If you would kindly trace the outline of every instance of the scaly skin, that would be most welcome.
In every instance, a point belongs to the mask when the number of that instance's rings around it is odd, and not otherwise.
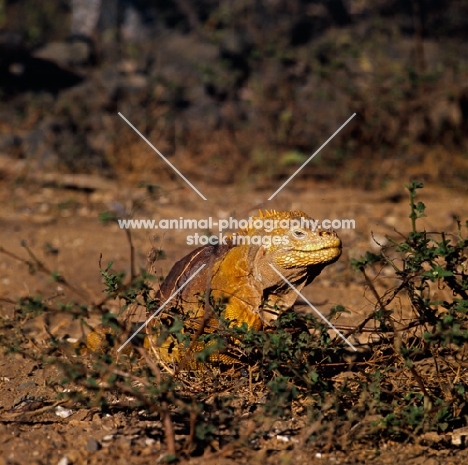
[[[326,266],[336,261],[341,254],[341,242],[335,232],[325,231],[316,232],[302,227],[283,228],[278,227],[269,232],[264,229],[246,229],[238,232],[237,236],[265,241],[262,245],[235,245],[233,238],[225,245],[200,247],[176,263],[155,296],[162,304],[204,263],[204,268],[168,305],[162,321],[175,315],[185,323],[183,331],[192,335],[192,343],[189,349],[170,335],[161,335],[161,327],[158,321],[153,321],[149,326],[146,347],[152,350],[157,359],[166,364],[184,364],[191,368],[196,367],[195,354],[206,348],[198,339],[199,335],[215,332],[220,329],[219,317],[213,312],[206,296],[211,296],[213,302],[221,302],[224,306],[221,315],[230,322],[231,327],[245,325],[256,330],[266,329],[279,314],[292,307],[298,296],[272,268],[271,264],[299,290],[313,281]],[[261,212],[257,219],[290,220],[311,219],[301,211],[289,212]],[[209,361],[231,364],[236,361],[228,349],[210,356]],[[275,236],[288,239],[288,243],[275,243],[270,239]]]

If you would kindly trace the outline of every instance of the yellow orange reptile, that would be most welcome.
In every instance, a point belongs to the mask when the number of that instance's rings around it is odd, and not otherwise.
[[[336,261],[341,254],[341,241],[334,231],[313,231],[308,222],[312,219],[301,211],[263,211],[252,220],[258,220],[265,226],[258,228],[253,227],[241,230],[229,238],[225,244],[203,246],[193,251],[175,264],[157,292],[156,299],[162,304],[183,285],[201,266],[205,266],[168,305],[161,317],[154,320],[148,325],[148,335],[145,344],[157,358],[167,364],[178,364],[187,362],[192,366],[197,353],[205,349],[205,344],[199,340],[202,335],[214,333],[222,329],[220,317],[230,321],[229,326],[240,326],[244,324],[249,328],[259,330],[267,328],[278,315],[293,306],[297,295],[277,272],[286,278],[299,291],[314,280],[326,266]],[[176,318],[183,322],[183,333],[190,334],[191,343],[183,342],[173,333],[162,328],[172,322]],[[233,363],[235,359],[229,352],[229,340],[226,348],[213,354],[208,358],[209,362]]]

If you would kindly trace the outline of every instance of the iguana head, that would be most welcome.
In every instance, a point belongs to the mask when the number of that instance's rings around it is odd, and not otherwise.
[[[285,269],[307,267],[317,265],[325,266],[337,260],[341,254],[342,242],[334,231],[314,231],[312,227],[312,219],[302,211],[291,212],[287,211],[278,212],[279,211],[260,211],[259,216],[252,218],[254,225],[264,224],[262,228],[252,227],[239,231],[238,235],[257,236],[257,244],[262,246],[271,263]]]

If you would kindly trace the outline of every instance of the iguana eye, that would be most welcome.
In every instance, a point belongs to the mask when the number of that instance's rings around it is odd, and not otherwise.
[[[302,240],[306,238],[307,235],[306,232],[300,229],[293,229],[291,233],[294,238]]]

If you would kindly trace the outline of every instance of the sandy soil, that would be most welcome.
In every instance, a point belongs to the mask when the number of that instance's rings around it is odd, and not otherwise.
[[[373,298],[359,274],[350,267],[350,260],[361,256],[368,250],[378,251],[374,239],[385,244],[385,235],[397,236],[410,230],[408,196],[402,185],[392,185],[381,191],[366,192],[359,189],[342,189],[310,183],[306,180],[294,180],[271,201],[266,200],[278,187],[274,185],[258,188],[251,185],[215,187],[192,180],[208,200],[203,200],[188,186],[172,181],[160,187],[152,198],[144,189],[102,181],[106,188],[87,190],[45,186],[39,181],[19,183],[7,178],[0,185],[0,246],[9,253],[27,259],[28,255],[23,243],[52,271],[58,270],[79,292],[74,293],[45,274],[29,272],[27,265],[4,253],[0,254],[0,313],[3,318],[12,317],[14,305],[8,302],[26,296],[36,296],[63,301],[74,299],[84,303],[97,302],[103,297],[103,285],[99,265],[112,261],[116,270],[130,271],[130,252],[125,233],[114,223],[105,225],[98,218],[100,213],[118,205],[134,213],[134,218],[224,218],[230,215],[239,219],[254,215],[259,208],[286,210],[301,209],[317,219],[355,219],[355,229],[338,231],[344,245],[343,254],[339,261],[326,269],[303,294],[326,315],[334,304],[343,304],[350,312],[342,314],[336,324],[349,325],[359,322],[373,309]],[[164,436],[160,419],[140,411],[128,415],[123,409],[105,413],[97,407],[76,409],[68,418],[61,418],[52,407],[40,414],[28,415],[28,411],[53,404],[56,395],[49,382],[60,378],[59,367],[40,365],[19,355],[8,355],[0,350],[0,464],[133,463],[158,463],[165,454]],[[190,463],[228,464],[235,463],[290,463],[297,461],[308,463],[394,463],[396,455],[405,463],[416,464],[463,463],[468,457],[464,449],[424,445],[389,444],[379,451],[358,449],[344,452],[309,451],[286,446],[273,437],[259,450],[236,458],[235,451],[224,452],[206,451],[204,456],[190,459]],[[455,214],[463,220],[468,218],[468,193],[427,185],[418,198],[426,204],[427,218],[420,220],[427,230],[456,231]],[[146,254],[153,244],[165,251],[157,270],[165,276],[175,261],[194,248],[186,244],[186,231],[167,231],[133,230],[132,235],[136,251],[135,262],[138,267],[146,267]],[[81,326],[62,315],[49,316],[46,324],[42,315],[28,322],[30,340],[39,346],[47,336],[46,328],[59,337],[81,337]],[[307,307],[298,307],[298,311],[308,311]],[[89,321],[93,324],[98,320],[96,316]]]

